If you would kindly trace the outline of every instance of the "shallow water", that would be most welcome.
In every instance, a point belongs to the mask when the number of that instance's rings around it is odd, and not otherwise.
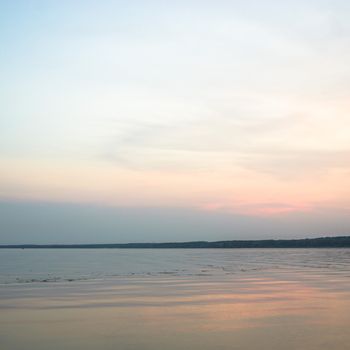
[[[0,348],[4,350],[31,349],[155,349],[253,349],[303,349],[347,349],[350,342],[350,249],[273,249],[255,250],[236,250],[4,250],[0,252]]]
[[[172,275],[177,276],[216,275],[239,275],[256,271],[276,272],[275,271],[293,272],[300,271],[304,273],[308,271],[325,273],[350,275],[350,249],[0,249],[0,284],[11,283],[45,282],[101,279],[113,277],[138,276],[153,276]]]

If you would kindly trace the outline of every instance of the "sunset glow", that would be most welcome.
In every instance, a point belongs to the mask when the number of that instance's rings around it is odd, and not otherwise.
[[[335,3],[294,1],[281,3],[272,0],[263,2],[221,1],[214,6],[212,2],[181,1],[174,3],[105,1],[98,3],[77,1],[69,2],[2,2],[0,6],[2,54],[0,59],[1,79],[0,138],[0,198],[1,202],[70,203],[124,208],[179,208],[207,213],[219,212],[246,216],[279,218],[297,214],[309,216],[321,223],[325,213],[348,216],[350,212],[350,129],[349,6],[344,0]],[[334,233],[341,233],[350,225],[348,221]],[[297,233],[305,236],[310,233],[306,227]]]

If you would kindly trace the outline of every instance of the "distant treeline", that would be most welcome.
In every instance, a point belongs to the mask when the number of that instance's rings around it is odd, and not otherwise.
[[[204,241],[180,242],[156,243],[137,243],[115,244],[53,244],[37,245],[31,244],[9,245],[0,245],[0,248],[39,249],[170,249],[189,248],[193,249],[206,248],[343,248],[350,247],[350,236],[342,236],[338,237],[326,237],[305,239],[257,240],[241,240],[219,241],[212,242]]]

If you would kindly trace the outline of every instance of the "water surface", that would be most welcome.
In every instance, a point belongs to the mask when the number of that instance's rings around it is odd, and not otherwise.
[[[350,249],[264,249],[198,250],[0,250],[0,345],[3,350],[30,349],[171,349],[277,349],[346,349],[350,341]]]

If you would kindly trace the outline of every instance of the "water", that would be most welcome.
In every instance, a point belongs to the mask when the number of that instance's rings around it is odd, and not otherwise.
[[[252,350],[264,349],[279,350],[346,350],[350,341],[350,249],[268,249],[210,250],[0,250],[0,346],[1,350],[40,349],[58,350],[62,349],[179,350],[191,349]]]
[[[75,249],[23,249],[0,249],[0,284],[13,283],[44,282],[86,280],[136,275],[141,276],[149,275],[153,276],[168,275],[181,276],[212,275],[232,275],[253,273],[257,271],[272,272],[278,271],[312,273],[325,273],[350,275],[350,249],[205,249],[169,249],[165,250],[155,249],[87,249],[83,250]]]

